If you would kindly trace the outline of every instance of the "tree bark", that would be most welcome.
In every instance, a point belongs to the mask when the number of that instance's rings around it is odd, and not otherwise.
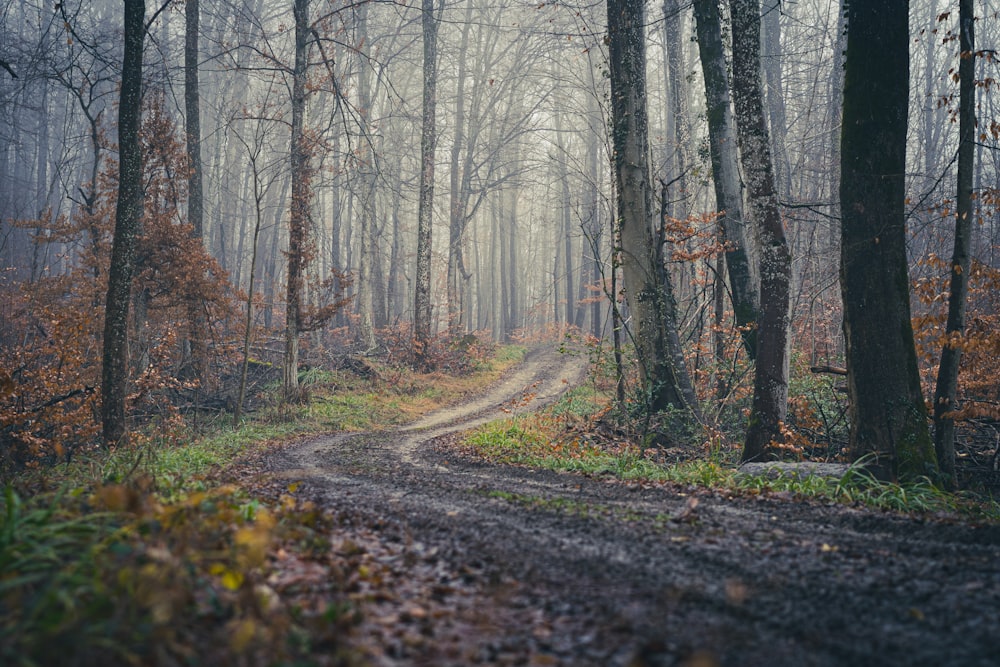
[[[572,221],[572,202],[570,188],[568,168],[566,162],[568,158],[567,150],[564,144],[562,114],[557,114],[556,120],[557,140],[559,156],[557,169],[561,192],[561,208],[560,215],[562,226],[560,234],[563,244],[561,252],[563,265],[562,270],[564,277],[560,282],[564,285],[563,296],[565,300],[564,309],[564,320],[567,327],[574,323],[575,304],[573,295],[574,289],[573,272]]]
[[[293,12],[295,23],[295,49],[293,74],[291,134],[290,138],[291,192],[286,293],[285,355],[283,373],[283,386],[286,400],[296,400],[298,391],[298,366],[303,290],[307,262],[309,193],[308,153],[303,132],[305,109],[305,97],[307,42],[309,33],[308,18],[309,0],[294,0]]]
[[[841,151],[842,161],[840,194],[842,207],[841,276],[848,377],[850,444],[855,457],[873,455],[875,467],[892,478],[909,479],[936,473],[937,465],[921,389],[911,323],[905,232],[905,174],[909,84],[908,0],[886,0],[877,3],[850,2],[847,7],[848,30]]]
[[[201,155],[200,106],[199,83],[199,23],[200,13],[199,0],[185,0],[185,50],[184,54],[185,84],[184,88],[186,144],[189,171],[188,178],[188,221],[192,226],[192,236],[201,242],[203,238],[203,216],[204,206],[203,183],[203,169]],[[199,381],[204,383],[207,373],[207,351],[205,343],[205,331],[206,325],[201,299],[194,299],[189,305],[189,340],[192,370]],[[243,258],[238,254],[236,262],[238,268]]]
[[[357,288],[357,310],[359,317],[359,334],[368,354],[376,349],[374,309],[375,293],[374,268],[376,261],[376,224],[375,213],[376,183],[374,141],[370,126],[371,106],[370,51],[367,26],[369,6],[366,1],[356,6],[359,50],[358,99],[358,110],[362,125],[362,154],[360,162],[361,184],[360,204],[361,208],[359,238],[359,265]]]
[[[437,37],[438,21],[435,15],[434,0],[422,0],[423,62],[423,105],[421,139],[421,174],[419,200],[415,292],[414,329],[415,345],[419,359],[426,365],[426,353],[431,337],[431,289],[432,225],[436,140]]]
[[[790,256],[784,233],[775,186],[769,135],[764,115],[760,52],[760,0],[732,0],[733,38],[734,101],[742,162],[747,188],[751,224],[759,231],[761,249],[760,264],[760,308],[753,402],[742,457],[744,461],[757,460],[771,455],[769,444],[783,440],[781,429],[787,410],[788,372]]]
[[[678,0],[663,0],[664,26],[665,75],[667,80],[669,125],[667,129],[668,147],[670,139],[674,139],[667,161],[667,179],[671,184],[668,190],[669,201],[668,214],[675,218],[685,218],[689,212],[687,204],[681,205],[688,196],[687,187],[688,154],[690,138],[687,93],[684,83],[685,77],[683,46],[683,35],[680,4]]]
[[[769,121],[774,179],[779,198],[788,196],[791,191],[791,170],[786,145],[787,124],[782,75],[782,53],[780,24],[781,0],[764,0],[761,15],[760,61],[764,76],[766,105]]]
[[[673,407],[688,415],[697,415],[697,404],[681,351],[671,344],[677,340],[673,298],[652,232],[654,212],[648,157],[648,124],[646,111],[644,9],[642,0],[607,0],[614,162],[618,200],[617,209],[621,233],[622,268],[628,302],[636,321],[635,344],[639,360],[640,376],[649,411],[658,412]]]
[[[142,188],[142,159],[139,134],[141,113],[141,94],[145,9],[144,0],[124,0],[124,52],[118,117],[119,153],[119,189],[105,312],[102,378],[102,434],[105,445],[118,444],[126,438],[126,402],[128,379],[128,324],[133,276],[135,271],[137,236],[143,211]]]
[[[447,279],[448,329],[455,329],[460,326],[462,317],[461,294],[460,294],[464,271],[462,255],[462,244],[466,222],[468,175],[468,161],[461,161],[461,152],[466,142],[465,133],[465,89],[467,74],[467,59],[470,27],[472,23],[473,2],[469,0],[462,31],[458,65],[454,140],[450,157],[450,205]]]
[[[194,237],[201,239],[203,232],[203,173],[201,155],[200,106],[199,87],[199,0],[186,0],[185,7],[186,24],[185,29],[185,89],[184,87],[187,155],[190,170],[188,184],[188,221],[193,227]]]
[[[717,0],[693,0],[697,37],[706,91],[706,101],[714,187],[726,248],[726,260],[735,319],[749,357],[754,360],[757,350],[757,328],[760,304],[757,275],[752,262],[751,243],[745,226],[737,154],[737,141],[730,102],[730,92],[721,32],[721,20]]]
[[[975,47],[973,0],[960,0],[959,127],[960,140],[958,158],[956,215],[954,245],[951,266],[950,287],[945,337],[937,378],[933,404],[935,448],[938,462],[946,484],[955,487],[955,423],[952,414],[957,408],[958,381],[965,328],[973,215],[972,197],[975,142],[975,83],[974,79]]]

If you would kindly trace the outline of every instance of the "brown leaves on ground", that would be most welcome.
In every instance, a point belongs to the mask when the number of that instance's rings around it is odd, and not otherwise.
[[[476,565],[453,567],[443,553],[409,537],[384,519],[319,515],[311,526],[314,542],[330,546],[303,552],[303,541],[290,540],[271,554],[267,582],[285,608],[297,608],[312,642],[311,659],[322,660],[328,646],[346,642],[353,656],[374,665],[547,665],[560,664],[545,648],[557,630],[538,610],[515,610],[520,584],[514,580],[490,581]],[[309,490],[259,477],[255,481],[244,477],[240,484],[251,487],[256,495],[313,512],[311,501],[290,498],[288,488],[295,489],[295,496],[308,497]],[[335,634],[324,622],[333,615],[344,621]]]

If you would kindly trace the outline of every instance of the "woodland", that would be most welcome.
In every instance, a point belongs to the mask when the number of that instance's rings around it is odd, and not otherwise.
[[[914,532],[924,536],[940,586],[984,595],[915,603],[901,587],[898,602],[926,664],[989,664],[987,634],[965,622],[968,604],[991,619],[1000,615],[1000,237],[1000,127],[996,9],[986,0],[677,0],[586,3],[461,0],[25,0],[0,7],[0,472],[0,664],[690,664],[849,664],[907,664],[877,636],[852,655],[785,625],[749,613],[750,636],[796,639],[769,659],[753,641],[727,635],[745,617],[696,602],[669,631],[631,621],[603,626],[609,610],[563,590],[549,543],[506,553],[502,529],[531,533],[535,524],[610,552],[637,534],[648,558],[691,579],[645,569],[620,576],[609,603],[673,617],[639,592],[645,577],[664,589],[716,591],[726,609],[782,604],[792,594],[758,590],[735,562],[696,568],[718,538],[739,555],[770,520],[782,525],[774,540],[814,545],[802,582],[832,575],[831,558],[880,563]],[[883,613],[859,584],[815,619],[864,634],[864,613]],[[926,564],[901,558],[897,565],[918,580]],[[876,541],[852,512],[863,512],[881,527]],[[928,640],[917,624],[936,614],[941,624]],[[691,635],[703,612],[713,633]],[[960,631],[968,653],[947,651]],[[725,512],[748,512],[745,527]]]

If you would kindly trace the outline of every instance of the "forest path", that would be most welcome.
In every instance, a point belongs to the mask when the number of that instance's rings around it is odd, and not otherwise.
[[[998,665],[1000,652],[1000,527],[921,520],[777,497],[729,497],[704,490],[634,484],[466,460],[449,446],[461,432],[514,411],[536,409],[582,379],[586,359],[539,350],[481,395],[392,431],[310,438],[272,455],[266,464],[272,476],[304,487],[299,491],[342,519],[344,552],[365,551],[372,581],[360,585],[370,595],[359,640],[375,664],[454,666],[481,664],[596,666],[693,665]]]

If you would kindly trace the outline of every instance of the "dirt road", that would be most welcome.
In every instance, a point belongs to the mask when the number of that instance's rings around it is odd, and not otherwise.
[[[728,498],[701,490],[629,485],[609,480],[483,464],[461,459],[447,444],[460,432],[514,410],[528,410],[549,402],[583,376],[582,359],[538,350],[504,380],[474,399],[391,432],[314,438],[275,454],[267,464],[281,478],[300,481],[308,494],[344,519],[351,550],[364,549],[384,593],[370,595],[369,616],[361,632],[374,662],[386,665],[468,665],[475,664],[584,665],[761,665],[1000,665],[1000,527],[910,519],[862,510],[775,498]]]

